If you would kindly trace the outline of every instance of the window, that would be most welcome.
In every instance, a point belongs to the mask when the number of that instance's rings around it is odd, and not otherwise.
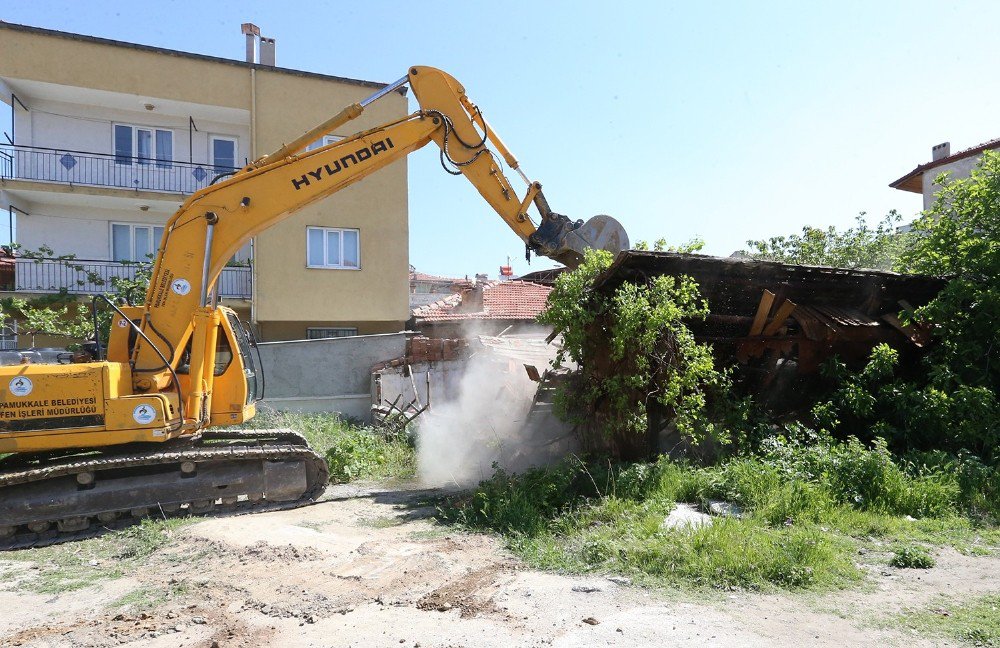
[[[312,227],[307,227],[307,266],[315,268],[353,269],[360,269],[360,260],[359,229],[343,229]]]
[[[344,139],[343,137],[334,135],[326,135],[310,144],[306,148],[307,152],[333,143]]]
[[[211,136],[211,145],[212,163],[216,174],[229,173],[233,171],[237,165],[237,140],[231,137],[215,136]]]
[[[155,253],[162,238],[164,229],[160,226],[126,223],[111,223],[111,256],[113,261],[148,261]]]
[[[216,377],[224,374],[232,362],[233,358],[232,350],[225,330],[222,326],[218,326],[216,331],[217,339],[216,351],[214,361],[213,373]],[[175,370],[179,374],[186,375],[190,374],[190,367],[193,339],[193,334],[188,338],[183,352]]]
[[[120,124],[115,124],[113,128],[115,162],[122,165],[130,165],[134,162],[141,165],[149,165],[155,161],[157,166],[166,168],[172,166],[173,150],[173,131],[169,130]]]
[[[307,339],[319,339],[334,338],[354,336],[358,334],[357,328],[341,327],[318,328],[310,327],[307,330]]]

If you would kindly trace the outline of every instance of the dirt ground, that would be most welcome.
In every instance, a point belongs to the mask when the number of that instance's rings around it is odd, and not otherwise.
[[[947,549],[938,553],[938,566],[930,570],[875,569],[866,585],[854,591],[803,595],[763,595],[743,592],[697,595],[675,590],[647,590],[601,576],[573,577],[536,571],[523,566],[490,537],[460,533],[435,523],[424,490],[339,487],[330,489],[323,502],[306,508],[234,517],[210,518],[177,530],[167,547],[151,557],[142,570],[85,589],[54,595],[35,594],[18,585],[38,571],[30,563],[0,559],[8,579],[0,587],[0,645],[37,646],[400,646],[404,647],[515,646],[795,646],[948,645],[945,641],[915,636],[879,623],[904,608],[931,604],[936,595],[965,596],[1000,590],[1000,558],[965,556]]]

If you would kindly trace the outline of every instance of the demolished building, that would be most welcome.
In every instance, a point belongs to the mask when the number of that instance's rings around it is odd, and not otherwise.
[[[475,335],[495,335],[504,332],[509,335],[539,335],[544,337],[550,329],[535,322],[537,316],[545,309],[551,287],[524,281],[506,281],[479,282],[462,287],[462,291],[425,306],[413,309],[410,328],[432,338],[465,338]]]
[[[697,341],[711,344],[719,366],[737,366],[737,378],[748,390],[779,409],[794,410],[825,361],[835,357],[855,368],[863,365],[875,345],[885,343],[898,350],[904,362],[917,358],[929,339],[928,330],[901,322],[900,313],[927,304],[946,284],[943,278],[869,270],[833,268],[690,254],[630,250],[620,253],[611,265],[595,279],[593,291],[611,293],[625,283],[645,283],[658,276],[690,276],[697,282],[711,312],[705,320],[688,322]]]

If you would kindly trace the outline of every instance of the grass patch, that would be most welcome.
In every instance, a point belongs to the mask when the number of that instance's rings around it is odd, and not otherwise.
[[[988,553],[1000,548],[1000,534],[993,520],[964,504],[963,487],[947,472],[910,467],[890,456],[884,445],[865,446],[854,440],[847,443],[796,447],[777,444],[760,455],[736,458],[717,466],[700,467],[663,458],[653,463],[590,466],[576,459],[513,476],[500,470],[471,493],[451,498],[441,508],[442,518],[473,530],[501,533],[513,550],[535,566],[565,571],[627,574],[641,582],[694,585],[700,587],[760,589],[836,588],[861,579],[857,551],[863,547],[876,550],[872,558],[882,561],[888,546],[900,546],[908,562],[927,564],[916,544],[950,545],[968,553]],[[716,499],[738,504],[744,512],[739,519],[717,518],[710,526],[671,528],[663,522],[678,501],[704,504]]]
[[[931,635],[955,640],[971,646],[1000,647],[1000,594],[991,594],[962,601],[956,601],[945,598],[938,599],[925,610],[908,610],[895,619],[893,625],[898,624],[922,635]]]
[[[391,435],[344,420],[338,414],[281,412],[263,409],[250,423],[252,428],[290,428],[303,434],[313,449],[327,458],[332,483],[343,483],[352,481],[412,477],[416,469],[415,451],[412,438],[406,433]]]
[[[166,587],[142,586],[128,593],[110,604],[110,608],[128,608],[135,612],[150,610],[161,607],[164,603],[184,596],[190,592],[190,587],[186,582],[172,583]]]
[[[379,516],[379,517],[359,519],[359,525],[377,529],[381,529],[394,527],[403,525],[406,520],[400,517],[392,516]]]
[[[172,518],[165,520],[155,520],[147,519],[138,524],[123,530],[66,545],[61,545],[11,552],[3,556],[4,560],[33,562],[37,569],[30,570],[31,575],[19,581],[18,588],[38,593],[57,594],[73,591],[99,584],[103,581],[117,579],[145,564],[146,558],[167,544],[171,539],[175,530],[188,523],[185,519]]]

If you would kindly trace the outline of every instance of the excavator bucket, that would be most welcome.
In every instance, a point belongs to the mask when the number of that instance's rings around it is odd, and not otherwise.
[[[579,227],[568,232],[563,241],[564,247],[577,253],[582,257],[586,248],[606,250],[614,254],[630,248],[629,238],[623,226],[613,217],[601,214],[591,218]]]
[[[584,258],[584,250],[588,248],[605,250],[615,254],[630,247],[629,237],[624,228],[615,218],[607,215],[597,215],[586,221],[571,221],[565,216],[550,212],[529,241],[529,247],[538,253],[556,260],[571,268],[578,267]]]

